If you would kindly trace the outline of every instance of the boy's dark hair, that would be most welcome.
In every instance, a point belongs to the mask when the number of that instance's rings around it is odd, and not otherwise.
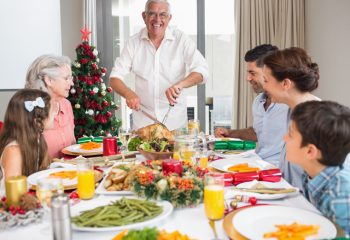
[[[321,152],[322,156],[319,160],[320,163],[327,166],[337,166],[343,164],[347,155],[350,151],[350,109],[337,103],[329,101],[307,101],[296,106],[292,113],[291,118],[295,123],[298,130],[302,136],[302,141],[301,146],[305,146],[308,144],[314,144]]]
[[[245,56],[244,58],[246,62],[254,62],[256,61],[257,66],[261,68],[263,67],[263,63],[257,60],[263,57],[269,53],[273,51],[279,50],[277,49],[279,48],[270,44],[261,44],[263,45],[259,45],[252,49],[246,52]]]

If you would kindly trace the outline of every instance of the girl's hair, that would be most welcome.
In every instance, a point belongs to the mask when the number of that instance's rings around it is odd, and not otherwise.
[[[47,145],[42,133],[44,130],[44,120],[49,117],[50,105],[50,97],[48,93],[34,89],[23,89],[16,92],[9,102],[5,115],[4,124],[0,134],[0,154],[2,154],[4,149],[10,142],[15,141],[18,143],[22,157],[22,175],[27,176],[41,169],[45,169],[49,164]],[[35,101],[38,97],[42,98],[45,104],[44,108],[35,106],[32,111],[28,111],[25,107],[24,101]]]
[[[43,55],[34,60],[34,61],[28,69],[26,76],[26,81],[25,88],[38,89],[47,92],[48,90],[44,78],[46,76],[53,78],[59,77],[61,67],[68,66],[70,67],[72,61],[68,57],[64,56],[48,55]]]
[[[311,61],[311,59],[304,49],[299,48],[295,47],[293,47],[282,50],[275,51],[268,55],[262,59],[263,63],[272,70],[272,75],[280,82],[287,78],[294,82],[297,89],[302,92],[310,92],[314,90],[318,87],[319,71],[318,64]]]

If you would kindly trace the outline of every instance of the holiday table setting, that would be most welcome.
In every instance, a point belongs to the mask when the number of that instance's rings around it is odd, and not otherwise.
[[[185,207],[175,208],[167,217],[163,218],[157,222],[150,224],[150,226],[155,226],[160,229],[164,229],[171,232],[177,230],[182,233],[187,235],[194,239],[213,239],[213,233],[211,228],[208,223],[208,219],[205,217],[204,204],[200,203]],[[236,208],[240,209],[241,207],[254,204],[266,204],[279,205],[289,207],[293,207],[313,212],[318,214],[318,211],[298,192],[288,197],[276,199],[261,199],[257,198],[255,202],[243,201],[239,201],[235,204],[231,204],[235,197],[232,195],[225,199],[225,203],[228,215],[220,220],[216,222],[216,229],[219,239],[230,239],[227,230],[232,224],[227,225],[227,221],[226,217]],[[52,235],[51,219],[47,219],[40,223],[34,223],[24,227],[18,227],[6,230],[0,232],[1,239],[18,239],[23,238],[29,235],[35,235],[37,239],[46,239]],[[118,234],[118,231],[98,231],[88,232],[72,230],[73,239],[111,239]],[[90,201],[92,203],[99,202],[99,198],[104,199],[103,202],[114,201],[121,198],[117,195],[97,194],[90,200],[80,200],[80,204],[89,205]],[[182,171],[175,165],[170,164],[171,168],[164,168],[168,171]],[[137,155],[137,162],[144,162],[146,159],[141,155]],[[251,154],[249,158],[254,159],[258,158],[258,155]],[[282,179],[281,179],[285,187],[292,187]],[[71,211],[74,211],[74,208],[79,205],[79,203],[71,206]],[[227,186],[225,190],[229,189],[231,186]],[[147,180],[145,178],[140,179]]]

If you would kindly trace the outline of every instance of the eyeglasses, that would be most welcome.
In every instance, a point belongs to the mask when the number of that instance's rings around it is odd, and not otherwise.
[[[62,77],[62,79],[63,79],[68,82],[68,81],[72,81],[73,80],[73,76],[69,75],[65,77]]]
[[[165,12],[163,12],[159,13],[159,14],[155,12],[149,11],[148,13],[147,11],[147,16],[152,19],[158,18],[157,17],[158,15],[160,19],[164,20],[168,18],[169,17],[169,13]]]

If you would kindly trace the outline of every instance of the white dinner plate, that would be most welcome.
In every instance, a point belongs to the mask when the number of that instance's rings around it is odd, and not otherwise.
[[[270,194],[262,193],[246,192],[238,191],[234,189],[230,188],[227,189],[225,194],[225,198],[231,198],[236,195],[243,195],[241,194],[251,197],[255,197],[258,199],[271,199],[269,200],[275,199],[279,199],[297,194],[299,191],[299,189],[293,187],[289,184],[286,181],[282,180],[278,182],[269,182],[261,181],[253,180],[255,181],[245,182],[240,184],[235,187],[240,188],[251,188],[258,183],[262,184],[268,188],[293,188],[297,191],[289,193],[282,193]]]
[[[317,225],[320,227],[318,233],[307,238],[308,240],[315,239],[331,239],[335,237],[337,232],[335,227],[331,221],[319,214],[301,209],[283,206],[265,205],[267,206],[259,206],[243,209],[235,215],[232,221],[234,228],[245,237],[249,239],[264,239],[263,236],[266,233],[278,230],[275,226],[277,224],[291,224],[294,222],[307,225]]]
[[[262,160],[257,157],[253,158],[248,158],[242,157],[238,155],[239,156],[231,156],[230,158],[217,160],[211,163],[210,166],[218,170],[226,172],[231,172],[233,171],[228,171],[228,168],[233,166],[234,165],[245,163],[248,163],[249,167],[257,167],[261,169],[259,170],[271,169],[269,168],[274,168],[276,167]]]
[[[112,231],[118,232],[127,229],[138,229],[147,226],[155,226],[159,222],[165,219],[170,216],[173,210],[173,207],[171,203],[166,201],[157,201],[156,204],[163,207],[163,212],[159,215],[154,218],[141,222],[126,225],[122,226],[108,227],[97,228],[93,227],[79,227],[72,223],[72,227],[74,230],[83,231],[95,232]],[[76,216],[83,212],[83,211],[90,210],[97,207],[107,205],[114,201],[118,200],[122,197],[118,196],[106,196],[100,195],[100,196],[91,200],[87,201],[82,201],[75,205],[70,208],[72,217]],[[134,197],[127,197],[130,198],[136,198]]]
[[[35,188],[37,184],[37,181],[42,178],[49,178],[49,176],[52,172],[53,173],[64,171],[77,171],[73,169],[59,168],[55,168],[53,169],[49,169],[40,171],[30,175],[27,179],[28,184]],[[67,191],[68,187],[70,190],[70,187],[75,188],[77,184],[77,177],[76,177],[72,179],[67,178],[63,178],[62,181],[63,186]]]
[[[102,143],[100,148],[97,148],[90,150],[81,149],[81,145],[79,144],[75,144],[70,146],[69,146],[62,149],[62,153],[69,155],[80,155],[85,156],[102,155],[103,153],[103,148]]]

